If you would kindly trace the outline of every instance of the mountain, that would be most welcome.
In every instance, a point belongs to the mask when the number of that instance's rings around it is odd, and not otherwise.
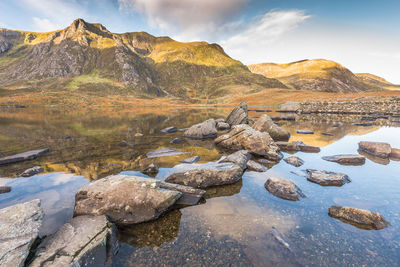
[[[144,32],[135,32],[119,34],[111,33],[103,25],[88,23],[81,19],[77,19],[68,27],[64,29],[45,33],[0,29],[0,89],[12,91],[22,90],[64,90],[68,92],[82,92],[94,94],[135,94],[151,96],[172,96],[190,99],[209,99],[221,97],[233,93],[244,93],[271,88],[287,88],[278,80],[251,73],[247,67],[240,62],[229,57],[219,45],[202,42],[196,42],[184,43],[175,41],[168,37],[156,37]]]
[[[374,86],[383,88],[389,90],[400,90],[400,85],[396,85],[389,82],[383,78],[380,77],[369,73],[355,73],[356,76],[363,80],[363,82],[369,84],[370,86]]]
[[[269,78],[274,78],[279,80],[290,88],[317,91],[345,93],[354,92],[377,91],[396,87],[383,79],[370,74],[354,74],[348,69],[333,61],[322,59],[316,59],[312,60],[305,60],[284,64],[266,63],[256,64],[248,66],[251,71]]]

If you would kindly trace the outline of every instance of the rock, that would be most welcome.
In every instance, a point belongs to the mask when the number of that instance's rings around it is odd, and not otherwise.
[[[264,132],[260,132],[255,130],[248,125],[243,124],[234,126],[230,132],[224,135],[218,137],[215,141],[216,145],[232,150],[247,150],[251,153],[261,156],[265,157],[272,160],[279,161],[282,157],[278,147],[268,133]]]
[[[168,127],[161,130],[161,132],[166,133],[173,133],[178,131],[178,129],[176,127],[172,126],[173,127]]]
[[[372,212],[367,210],[360,209],[348,207],[335,206],[331,206],[328,213],[331,217],[336,218],[346,223],[348,223],[360,228],[365,229],[372,229],[379,230],[387,227],[390,225],[381,214]]]
[[[93,182],[85,186],[78,191],[75,197],[75,201],[74,216],[87,215],[107,215],[111,221],[121,225],[126,225],[144,222],[156,219],[162,214],[168,210],[181,196],[180,192],[168,190],[160,188],[160,181],[155,179],[123,175],[114,175]]]
[[[241,150],[227,156],[223,159],[218,162],[230,162],[235,164],[241,168],[243,170],[247,169],[246,168],[247,163],[250,159],[251,157],[250,153],[246,150]]]
[[[106,216],[88,216],[87,215],[73,218],[65,224],[55,233],[45,238],[38,248],[32,262],[29,266],[33,267],[50,266],[111,266],[112,257],[115,255],[119,247],[117,237],[116,226],[109,223]]]
[[[223,122],[225,122],[225,119],[223,118],[217,118],[219,119],[215,119],[216,123]]]
[[[29,151],[14,155],[1,158],[0,159],[0,165],[3,165],[12,163],[19,162],[27,160],[32,160],[37,158],[43,154],[50,151],[50,148],[44,148],[46,149],[41,149]]]
[[[30,251],[31,246],[38,237],[40,225],[42,224],[43,212],[40,206],[40,199],[36,199],[29,202],[8,207],[0,210],[0,266],[24,266],[25,261]]]
[[[352,123],[353,126],[364,126],[365,127],[372,126],[375,124],[371,123]]]
[[[299,167],[303,165],[304,163],[304,161],[298,157],[294,156],[291,156],[283,160],[287,163],[296,167]]]
[[[326,156],[322,157],[324,160],[338,163],[344,165],[363,165],[365,162],[365,157],[361,156],[362,155],[343,154],[342,155]]]
[[[13,189],[9,186],[0,186],[0,194],[11,192],[11,189]]]
[[[371,142],[361,141],[363,142],[359,142],[359,148],[360,150],[372,155],[375,156],[382,158],[388,158],[390,155],[392,150],[390,144],[379,142]]]
[[[344,124],[340,123],[335,123],[337,124],[333,124],[332,127],[340,127]]]
[[[296,115],[289,115],[287,116],[274,116],[270,118],[274,121],[296,121],[296,120],[298,116]]]
[[[246,168],[247,166],[247,170],[252,171],[260,172],[264,172],[268,170],[265,166],[264,166],[255,161],[251,160],[250,159],[247,163]]]
[[[256,130],[262,132],[267,132],[271,136],[274,141],[285,141],[289,140],[290,136],[290,133],[284,129],[275,124],[272,120],[267,114],[263,114],[255,123],[252,127]]]
[[[163,182],[160,183],[160,187],[163,188],[170,190],[177,191],[181,192],[182,194],[181,198],[174,204],[179,205],[186,205],[184,206],[190,205],[194,205],[198,204],[198,203],[205,194],[206,192],[205,190],[197,189],[192,187],[176,184],[161,181]]]
[[[400,149],[392,148],[391,151],[390,158],[395,159],[400,159]]]
[[[266,159],[264,159],[260,158],[262,159],[257,159],[258,162],[262,164],[269,165],[273,165],[277,163]]]
[[[311,146],[306,144],[301,141],[295,141],[290,143],[288,142],[279,141],[275,143],[281,150],[286,151],[298,151],[312,153],[318,153],[320,152],[320,148],[319,147]]]
[[[297,134],[314,134],[314,132],[310,130],[297,130],[297,132],[296,130]]]
[[[161,149],[153,151],[147,153],[147,157],[150,158],[161,157],[168,156],[184,154],[182,152],[174,149],[168,148],[163,148],[165,149]]]
[[[301,189],[296,186],[293,182],[282,178],[278,178],[270,177],[266,182],[264,186],[270,193],[280,198],[293,201],[297,201],[301,198],[305,198],[306,196],[302,193]]]
[[[159,169],[157,165],[153,163],[152,163],[149,165],[141,171],[143,173],[149,175],[154,175],[158,173],[159,171]]]
[[[347,183],[351,183],[349,177],[345,174],[332,172],[315,170],[308,169],[306,170],[307,174],[307,180],[319,184],[323,186],[341,186]]]
[[[235,164],[231,163],[218,163],[210,162],[212,163],[200,164],[196,164],[190,165],[184,164],[173,167],[176,171],[166,178],[165,181],[171,183],[179,184],[196,188],[206,188],[211,186],[231,184],[238,182],[242,178],[243,171],[240,167]]]
[[[243,124],[247,124],[248,122],[248,109],[247,104],[246,102],[242,102],[239,106],[235,107],[231,113],[228,116],[225,121],[227,123],[232,127],[233,126]]]
[[[218,132],[216,128],[216,123],[214,119],[210,119],[203,122],[192,126],[183,133],[183,136],[187,138],[197,139],[201,139],[214,138],[217,136]]]
[[[181,161],[179,161],[180,163],[191,164],[192,164],[200,160],[200,156],[195,156]]]
[[[44,169],[43,168],[39,166],[35,166],[35,167],[30,168],[26,170],[21,174],[20,175],[20,176],[25,177],[30,177],[34,175],[38,174],[44,171]]]
[[[141,133],[137,133],[136,132],[135,137],[142,137],[144,135]]]
[[[325,132],[322,132],[321,135],[330,136],[334,136],[334,134]]]
[[[281,104],[278,111],[281,112],[296,112],[300,111],[301,107],[300,103],[292,101],[288,101],[287,103]]]
[[[230,129],[230,125],[228,123],[222,122],[217,122],[217,125],[216,123],[217,130],[221,131],[225,130],[229,130]]]
[[[179,138],[175,138],[169,142],[172,144],[178,144],[182,142],[183,141]]]

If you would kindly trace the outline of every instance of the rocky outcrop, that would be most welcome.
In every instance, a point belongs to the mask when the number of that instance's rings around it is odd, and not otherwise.
[[[183,133],[183,136],[187,138],[197,139],[201,139],[214,138],[217,136],[218,132],[216,128],[216,123],[214,119],[210,119],[203,122],[192,126]]]
[[[160,149],[153,151],[147,153],[147,158],[165,157],[166,156],[178,155],[182,154],[182,152],[174,149],[168,148],[162,148],[164,149]]]
[[[116,226],[109,223],[106,216],[79,216],[72,219],[62,226],[56,233],[45,238],[38,248],[30,266],[34,267],[51,266],[111,266],[112,257],[116,254],[119,248],[116,231]]]
[[[182,195],[179,199],[175,204],[178,205],[182,205],[186,206],[190,205],[194,205],[198,204],[201,199],[202,199],[206,192],[207,191],[187,186],[170,183],[162,181],[160,184],[160,187],[166,189],[176,191],[178,191],[182,193]]]
[[[156,175],[159,171],[159,169],[157,165],[153,163],[149,164],[146,168],[144,168],[141,172],[148,175]]]
[[[288,141],[290,137],[290,133],[284,129],[275,124],[271,118],[266,114],[263,114],[255,123],[252,127],[256,130],[262,132],[267,132],[271,136],[274,141]]]
[[[302,193],[301,189],[296,186],[293,182],[282,178],[278,178],[270,177],[266,182],[264,186],[270,193],[280,198],[293,201],[297,201],[301,198],[305,198],[306,196]]]
[[[323,186],[341,186],[347,183],[350,183],[350,178],[345,174],[332,172],[316,170],[306,169],[307,175],[307,180],[319,184]]]
[[[363,165],[365,162],[365,157],[360,155],[347,154],[343,154],[341,155],[325,156],[321,158],[327,161],[335,162],[344,165]]]
[[[286,151],[298,151],[310,153],[318,153],[320,152],[320,148],[319,147],[311,146],[306,144],[301,141],[294,141],[290,143],[288,142],[279,141],[275,143],[281,150]]]
[[[1,158],[0,159],[0,165],[2,165],[19,162],[27,160],[32,160],[37,158],[43,154],[50,151],[49,147],[45,149],[41,149],[29,151],[13,155]]]
[[[379,142],[371,142],[361,141],[363,142],[359,142],[359,149],[364,152],[377,157],[383,158],[387,158],[390,156],[391,152],[391,148],[390,144]]]
[[[238,165],[231,163],[218,163],[210,162],[212,163],[200,164],[191,164],[193,165],[182,164],[174,167],[174,172],[165,179],[166,182],[184,185],[196,188],[206,188],[211,186],[231,184],[238,182],[242,178],[243,170]]]
[[[299,167],[303,165],[304,163],[304,161],[298,157],[296,156],[291,156],[289,157],[284,159],[285,162],[296,167]]]
[[[301,106],[299,102],[289,101],[287,103],[281,104],[278,111],[281,112],[295,112],[300,111],[301,107]]]
[[[246,150],[253,154],[265,157],[272,160],[279,161],[282,157],[279,151],[279,147],[275,143],[268,133],[264,132],[260,132],[255,130],[248,125],[243,124],[234,126],[230,132],[224,135],[218,137],[214,142],[219,146],[231,150]]]
[[[235,107],[231,113],[228,116],[225,121],[227,123],[232,127],[233,126],[243,124],[247,124],[248,122],[248,109],[247,104],[246,102],[242,102],[239,106]]]
[[[246,168],[247,166],[247,170],[251,171],[260,172],[264,172],[268,170],[267,167],[264,166],[255,161],[251,160],[250,159],[247,163]]]
[[[181,196],[180,192],[168,190],[160,188],[160,181],[153,179],[133,176],[121,175],[116,175],[104,178],[91,183],[85,186],[78,191],[75,197],[75,201],[74,216],[87,215],[107,215],[111,221],[121,225],[126,225],[144,222],[156,219],[170,208]]]
[[[227,156],[218,162],[228,162],[233,163],[237,165],[243,170],[245,170],[247,165],[247,163],[250,159],[251,157],[250,153],[246,150],[241,150]]]
[[[25,260],[27,259],[31,246],[38,237],[40,225],[42,224],[43,212],[40,206],[40,199],[36,199],[29,202],[8,207],[0,210],[0,266],[24,266]]]
[[[44,171],[44,169],[43,168],[39,166],[35,166],[35,167],[30,168],[26,170],[22,173],[21,174],[20,176],[25,177],[30,177],[34,175],[38,174]]]
[[[387,227],[391,224],[386,221],[382,215],[378,213],[374,213],[370,211],[356,208],[346,207],[334,206],[329,207],[329,215],[334,218],[336,218],[346,223],[348,223],[360,228],[365,229],[371,229],[379,230]]]

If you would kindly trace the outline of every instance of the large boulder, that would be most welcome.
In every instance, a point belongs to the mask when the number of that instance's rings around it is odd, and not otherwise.
[[[264,186],[270,193],[280,198],[293,201],[297,201],[301,198],[305,198],[306,196],[302,193],[301,189],[296,186],[293,182],[282,178],[278,178],[270,177],[266,182]]]
[[[271,118],[266,114],[263,114],[255,123],[252,127],[256,130],[262,132],[267,132],[271,136],[274,141],[285,141],[289,140],[290,136],[290,133],[284,129],[275,124]]]
[[[216,127],[216,123],[214,119],[210,119],[198,124],[196,124],[187,129],[183,134],[184,137],[188,138],[197,139],[201,139],[214,138],[217,136],[218,132]]]
[[[233,126],[243,124],[247,124],[248,122],[248,109],[247,104],[246,102],[242,102],[239,106],[235,107],[231,113],[228,116],[225,121],[227,123],[231,126]]]
[[[385,143],[381,142],[373,142],[361,141],[363,142],[359,142],[359,148],[360,150],[369,154],[375,156],[382,158],[387,158],[390,156],[391,152],[391,148],[390,144]]]
[[[370,211],[356,208],[336,206],[331,206],[329,209],[329,215],[334,218],[336,218],[346,223],[348,223],[360,228],[364,229],[368,229],[373,230],[371,229],[379,230],[387,227],[390,225],[380,213],[374,213]]]
[[[285,103],[280,105],[279,110],[279,112],[296,112],[300,111],[301,107],[301,104],[299,102],[289,101]]]
[[[250,153],[246,150],[241,150],[239,151],[238,151],[225,157],[221,160],[218,162],[229,162],[233,163],[237,165],[242,169],[246,169],[247,163],[249,161],[251,157]]]
[[[365,162],[365,157],[360,155],[347,154],[343,154],[341,155],[325,156],[321,158],[327,161],[335,162],[344,165],[363,165]]]
[[[12,163],[19,162],[27,160],[32,160],[37,158],[43,154],[50,151],[49,147],[44,149],[39,149],[25,152],[9,156],[1,158],[0,159],[0,165],[3,165]]]
[[[87,215],[107,215],[111,221],[121,225],[126,225],[144,222],[156,219],[170,208],[181,196],[180,192],[160,188],[160,181],[155,179],[123,175],[117,175],[104,178],[91,183],[85,186],[78,191],[75,198],[74,216]]]
[[[115,225],[110,224],[105,216],[79,216],[72,219],[62,226],[56,233],[45,238],[38,248],[30,267],[60,266],[111,266],[111,261],[113,256],[118,250],[118,243]]]
[[[230,132],[224,135],[218,137],[215,141],[217,145],[230,150],[246,150],[252,153],[272,160],[279,161],[282,157],[278,147],[268,133],[264,132],[260,132],[252,128],[249,125],[243,124],[234,126]]]
[[[26,259],[29,254],[31,246],[38,237],[40,227],[42,223],[43,216],[43,212],[40,206],[40,199],[36,199],[29,202],[8,207],[0,210],[0,266],[23,266]]]
[[[347,183],[350,183],[350,179],[346,174],[316,170],[308,169],[306,170],[307,174],[307,180],[319,184],[323,186],[341,186]]]
[[[192,165],[184,164],[178,165],[174,167],[174,172],[165,179],[166,182],[184,185],[189,186],[196,188],[206,188],[212,186],[231,184],[238,182],[242,177],[243,172],[242,168],[237,165],[233,163],[220,163],[210,162],[212,163],[200,164],[190,164]]]

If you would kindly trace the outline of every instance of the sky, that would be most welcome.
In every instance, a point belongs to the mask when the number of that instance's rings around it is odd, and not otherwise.
[[[145,31],[157,36],[169,36],[179,41],[204,41],[221,44],[227,54],[245,64],[250,64],[266,62],[285,63],[306,59],[322,58],[336,61],[356,73],[366,72],[378,75],[393,83],[400,84],[400,0],[213,0],[32,0],[0,0],[0,28],[36,31],[50,31],[67,27],[75,18],[82,18],[89,22],[99,22],[112,32],[126,32]]]

